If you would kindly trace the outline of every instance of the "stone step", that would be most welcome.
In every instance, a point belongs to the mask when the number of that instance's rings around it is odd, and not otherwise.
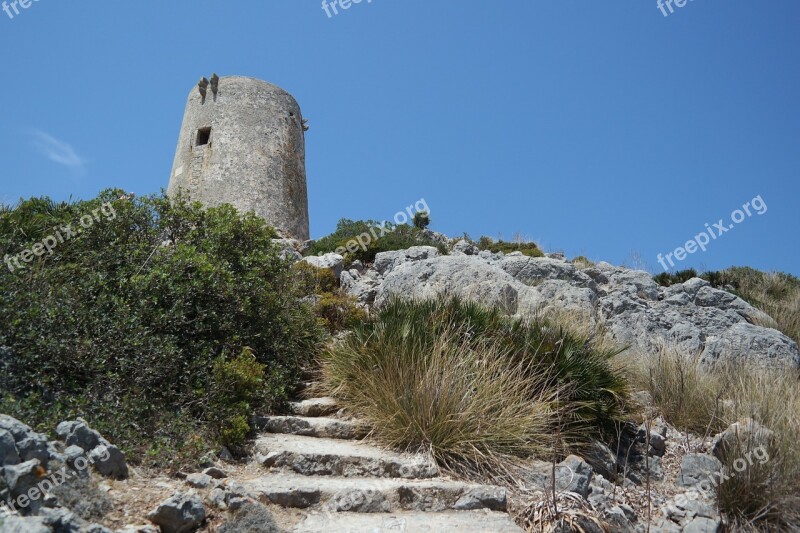
[[[310,515],[292,530],[295,533],[389,533],[393,532],[414,533],[519,533],[523,532],[507,514],[497,512],[473,511],[471,512],[454,512],[432,513],[416,512],[363,514],[355,513],[339,513],[333,514],[319,513]]]
[[[363,438],[369,432],[365,426],[348,421],[331,418],[319,417],[285,416],[268,416],[264,417],[255,417],[254,422],[256,429],[273,433],[291,434],[312,437],[339,439],[350,439]]]
[[[506,511],[506,492],[504,488],[442,479],[422,480],[410,480],[395,478],[310,477],[292,473],[276,473],[243,482],[249,492],[259,496],[262,501],[292,508],[306,508],[319,505],[324,511],[366,513],[412,511],[429,512],[481,510]]]
[[[315,417],[327,416],[336,413],[339,409],[338,403],[334,398],[326,397],[309,399],[298,402],[292,402],[290,406],[293,414],[300,416]]]
[[[432,478],[438,475],[438,469],[431,459],[422,455],[403,454],[384,450],[363,442],[311,437],[287,434],[262,434],[255,442],[256,459],[264,466],[290,469],[302,475],[315,476],[366,477]]]

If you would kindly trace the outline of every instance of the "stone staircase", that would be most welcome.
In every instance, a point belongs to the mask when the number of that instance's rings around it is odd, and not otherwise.
[[[256,442],[256,456],[260,464],[270,470],[266,475],[243,482],[246,489],[264,501],[288,508],[303,509],[305,516],[293,530],[297,533],[367,533],[400,532],[517,533],[522,531],[506,513],[506,494],[504,488],[456,481],[442,476],[434,463],[424,456],[390,452],[359,440],[365,436],[366,429],[358,423],[334,417],[338,409],[334,399],[320,398],[293,404],[294,416],[260,417],[256,422],[263,434]]]

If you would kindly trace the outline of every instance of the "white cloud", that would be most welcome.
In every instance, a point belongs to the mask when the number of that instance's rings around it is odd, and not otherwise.
[[[71,145],[52,136],[40,130],[33,130],[31,133],[34,142],[34,146],[46,157],[56,163],[80,171],[84,171],[85,160],[77,154]]]

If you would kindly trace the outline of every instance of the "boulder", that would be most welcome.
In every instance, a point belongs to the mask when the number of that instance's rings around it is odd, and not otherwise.
[[[342,273],[344,265],[344,259],[341,255],[334,253],[329,253],[319,256],[311,256],[305,257],[301,260],[318,268],[331,270],[338,281]]]
[[[404,263],[418,261],[438,257],[440,252],[437,248],[429,246],[415,246],[405,250],[391,251],[378,253],[375,258],[374,267],[380,275],[386,275],[398,266]]]
[[[163,502],[154,510],[147,515],[149,520],[160,527],[162,533],[185,533],[197,531],[205,519],[206,515],[202,500],[198,495],[189,493],[178,493]]]

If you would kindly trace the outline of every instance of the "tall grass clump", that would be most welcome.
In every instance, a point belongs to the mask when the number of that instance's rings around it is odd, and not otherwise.
[[[763,439],[755,439],[745,433],[740,435],[732,448],[722,459],[728,470],[737,474],[721,484],[718,490],[720,508],[729,518],[735,530],[770,531],[800,531],[800,486],[797,482],[800,475],[800,386],[796,373],[780,373],[739,368],[727,370],[727,380],[730,385],[727,408],[724,413],[726,424],[750,418],[773,433],[766,444]],[[769,456],[763,461],[748,461],[748,466],[740,472],[736,471],[736,461],[753,453],[761,444],[766,446]]]
[[[709,372],[703,367],[699,355],[689,355],[663,346],[658,353],[646,359],[636,358],[628,366],[631,382],[637,389],[649,392],[655,406],[668,421],[681,431],[703,434],[724,429],[724,421],[720,418],[721,395],[725,387],[725,376]]]
[[[322,388],[340,399],[342,403],[372,426],[374,438],[387,445],[410,451],[428,450],[443,467],[460,473],[497,472],[521,457],[548,457],[556,434],[562,435],[567,445],[580,443],[584,436],[614,422],[623,415],[628,386],[608,363],[614,352],[595,351],[589,343],[544,320],[528,323],[503,316],[499,312],[453,298],[441,298],[427,301],[393,301],[323,354]]]
[[[664,350],[656,357],[631,366],[634,385],[650,392],[655,405],[668,422],[682,430],[702,435],[715,435],[738,421],[746,428],[753,422],[769,431],[770,438],[754,437],[753,431],[742,431],[718,454],[731,476],[720,484],[717,490],[718,505],[734,531],[800,531],[800,486],[796,481],[800,475],[800,399],[800,384],[796,370],[779,371],[741,364],[706,366],[700,364],[697,357],[689,357],[672,350]]]

